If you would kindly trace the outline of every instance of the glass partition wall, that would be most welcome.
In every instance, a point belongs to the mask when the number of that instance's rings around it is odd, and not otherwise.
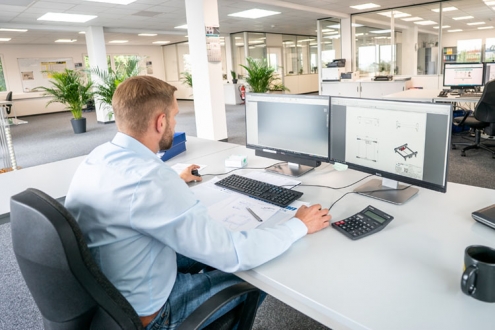
[[[441,75],[444,62],[472,62],[495,61],[495,46],[493,15],[493,3],[489,1],[463,0],[460,1],[446,1],[414,6],[410,6],[352,15],[354,42],[354,53],[353,70],[358,71],[362,77],[372,76],[383,73],[398,75]]]

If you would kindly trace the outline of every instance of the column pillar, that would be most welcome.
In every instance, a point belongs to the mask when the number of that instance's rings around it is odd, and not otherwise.
[[[353,55],[352,51],[354,42],[354,36],[352,24],[350,17],[341,19],[340,32],[342,58],[346,59],[346,67],[345,65],[346,72],[353,71],[354,64],[352,63]]]
[[[108,71],[107,57],[106,50],[103,27],[97,26],[91,26],[86,29],[86,43],[90,66],[91,69],[98,68],[102,71]],[[114,121],[113,114],[110,119],[108,114],[110,110],[95,97],[95,105],[97,121],[100,123],[104,123]],[[94,86],[101,83],[100,78],[95,74],[91,74]]]
[[[205,26],[219,26],[218,9],[217,0],[185,0],[190,56],[192,67],[193,89],[195,114],[197,133],[197,137],[213,140],[227,140],[227,131],[221,62],[208,62],[206,42],[206,35]]]

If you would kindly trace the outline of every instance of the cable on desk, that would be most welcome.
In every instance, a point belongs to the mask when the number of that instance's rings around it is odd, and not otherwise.
[[[214,174],[201,174],[201,176],[212,176],[223,175],[228,174],[234,171],[247,169],[250,170],[261,170],[278,164],[285,163],[285,161],[281,162],[278,162],[274,164],[265,167],[255,168],[251,167],[247,167],[235,168],[227,172]]]
[[[401,188],[393,189],[395,188],[385,189],[375,190],[358,192],[351,191],[353,192],[348,192],[343,195],[331,204],[329,208],[328,207],[329,212],[333,206],[339,201],[347,195],[349,194],[353,194],[372,193],[376,192],[395,191],[400,191],[405,190],[413,186],[411,185]]]
[[[336,190],[347,188],[352,186],[360,182],[365,179],[370,177],[374,175],[372,174],[370,174],[348,185],[340,187],[335,187],[320,185],[315,185],[301,184],[295,185],[287,189],[292,189],[297,186],[302,187],[314,187],[327,188],[331,189]]]

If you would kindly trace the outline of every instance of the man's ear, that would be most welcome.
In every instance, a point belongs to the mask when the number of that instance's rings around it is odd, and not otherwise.
[[[162,134],[165,131],[167,123],[165,114],[161,113],[159,115],[155,117],[155,128],[157,132],[158,133]]]

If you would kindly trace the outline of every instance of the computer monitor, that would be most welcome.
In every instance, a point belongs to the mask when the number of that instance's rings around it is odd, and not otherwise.
[[[330,101],[329,96],[311,95],[296,95],[247,93],[245,102],[246,120],[246,147],[255,149],[255,155],[280,160],[288,163],[276,164],[266,170],[293,176],[299,176],[318,166],[323,162],[328,162],[329,156],[329,132],[328,128],[329,120]]]
[[[357,188],[355,192],[397,204],[402,204],[418,192],[417,188],[400,185],[397,181],[446,193],[448,160],[450,145],[452,118],[452,105],[445,103],[427,103],[339,97],[332,97],[330,116],[330,161],[346,164],[351,168],[378,176],[384,180],[374,179]]]
[[[452,89],[460,89],[458,90],[472,89],[483,86],[484,82],[483,67],[483,63],[445,63],[444,66],[443,85],[448,86]]]
[[[488,62],[484,64],[485,66],[484,70],[485,74],[484,79],[484,84],[488,83],[490,81],[495,79],[495,62]]]

